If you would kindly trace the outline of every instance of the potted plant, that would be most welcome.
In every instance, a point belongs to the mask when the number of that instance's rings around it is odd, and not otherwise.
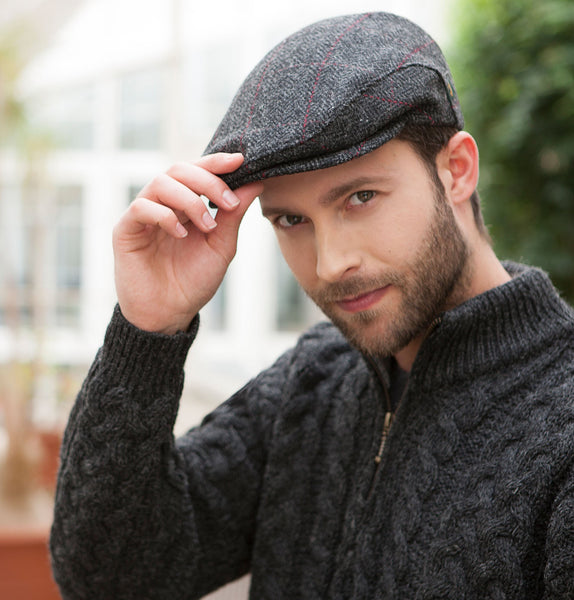
[[[42,362],[43,319],[42,278],[32,271],[32,327],[23,327],[20,303],[22,290],[9,263],[4,263],[0,269],[2,276],[0,300],[4,325],[14,341],[11,353],[0,367],[0,597],[12,600],[50,600],[60,598],[51,574],[47,542],[52,516],[56,458],[59,446],[59,435],[57,431],[46,435],[36,431],[31,418],[31,403],[38,374],[44,369]],[[37,161],[38,155],[30,156],[29,150],[44,152],[45,146],[27,134],[23,109],[16,92],[18,78],[24,64],[19,49],[26,43],[20,32],[4,32],[0,36],[0,143],[5,144],[10,141],[19,148],[23,165],[28,168],[25,180],[29,190],[34,189],[41,174],[42,161]],[[31,356],[19,351],[17,341],[21,338],[33,342]],[[41,235],[35,238],[32,255],[42,252]],[[11,254],[3,247],[0,255],[3,260]]]

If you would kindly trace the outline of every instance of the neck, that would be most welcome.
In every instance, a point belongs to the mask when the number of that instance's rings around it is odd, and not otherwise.
[[[409,344],[397,352],[394,356],[400,368],[406,372],[410,372],[419,350],[424,340],[434,328],[435,319],[433,322],[425,332],[425,333],[412,340]]]
[[[470,262],[471,266],[471,275],[463,297],[461,302],[454,302],[453,307],[471,298],[504,284],[512,279],[496,256],[492,248],[486,241],[481,239],[480,243],[471,256]]]

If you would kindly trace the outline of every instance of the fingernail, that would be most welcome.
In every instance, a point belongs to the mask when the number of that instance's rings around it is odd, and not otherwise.
[[[231,208],[235,208],[240,204],[240,200],[239,199],[233,192],[229,190],[225,190],[222,195],[223,200],[228,207]]]
[[[217,224],[216,222],[211,216],[208,212],[204,212],[202,218],[203,222],[206,227],[210,229],[214,229],[215,228]]]
[[[183,238],[187,236],[188,234],[188,232],[186,228],[179,222],[178,222],[176,226],[176,231],[179,236],[179,237]]]

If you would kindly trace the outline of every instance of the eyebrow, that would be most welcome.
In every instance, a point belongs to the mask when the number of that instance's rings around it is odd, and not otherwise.
[[[391,177],[378,175],[375,177],[358,177],[335,187],[328,191],[326,195],[320,200],[320,204],[326,206],[334,202],[341,197],[347,195],[352,191],[356,191],[367,186],[379,183],[383,180],[387,180]]]
[[[330,189],[318,202],[323,206],[328,206],[343,196],[348,195],[350,192],[359,190],[371,185],[391,180],[391,176],[379,174],[377,176],[371,177],[358,177]],[[260,200],[262,211],[262,215],[267,218],[271,215],[276,215],[291,214],[294,210],[288,207],[272,206],[265,208],[263,195],[260,195]]]

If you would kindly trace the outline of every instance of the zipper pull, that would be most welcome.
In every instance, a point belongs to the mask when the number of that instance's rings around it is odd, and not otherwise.
[[[377,454],[374,460],[377,465],[381,463],[383,452],[385,445],[393,419],[393,412],[385,412],[385,418],[381,438],[380,446]]]

